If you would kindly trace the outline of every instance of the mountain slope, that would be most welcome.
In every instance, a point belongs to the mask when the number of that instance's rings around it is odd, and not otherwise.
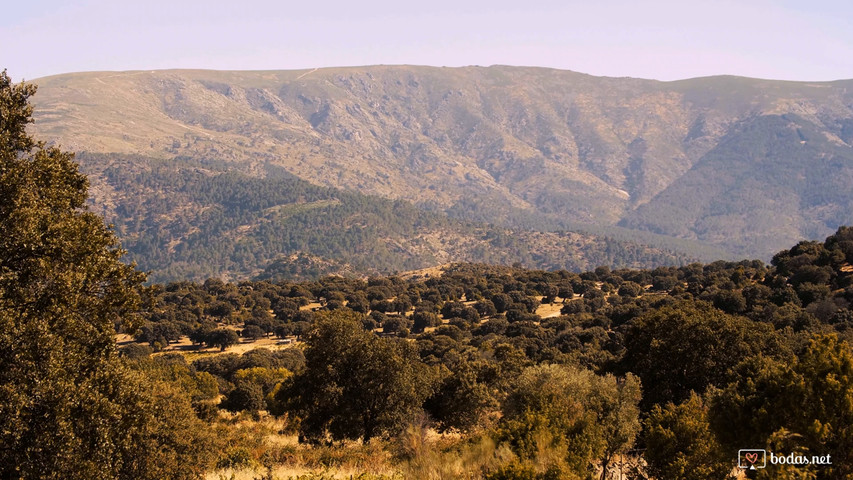
[[[131,261],[150,274],[151,281],[202,280],[212,276],[243,280],[258,275],[267,278],[304,279],[337,272],[359,275],[388,273],[459,261],[528,265],[552,269],[584,270],[600,265],[628,266],[685,264],[696,257],[590,234],[516,231],[450,219],[442,214],[425,212],[404,201],[396,201],[313,185],[269,164],[264,179],[228,170],[217,162],[186,159],[162,160],[136,156],[83,154],[78,157],[90,177],[99,179],[101,190],[92,192],[92,208],[113,223]],[[112,188],[112,195],[103,195],[104,185]]]
[[[743,122],[725,136],[715,148],[705,155],[686,173],[655,198],[632,213],[622,222],[623,226],[650,230],[660,234],[699,239],[713,243],[727,243],[743,251],[754,251],[766,245],[784,248],[784,239],[802,235],[811,238],[850,220],[853,204],[851,189],[853,182],[853,151],[819,129],[811,122],[796,114],[760,116]],[[680,200],[691,196],[694,202],[687,203]],[[735,238],[723,238],[733,233]]]
[[[833,187],[824,180],[845,177],[844,162],[828,163],[822,176],[778,177],[750,164],[772,165],[778,149],[766,148],[744,157],[741,152],[763,143],[778,141],[787,148],[788,125],[773,118],[791,118],[814,139],[798,161],[848,157],[853,139],[853,81],[822,83],[781,82],[731,77],[714,77],[672,82],[594,77],[573,72],[537,68],[503,67],[434,68],[403,65],[294,71],[245,72],[171,71],[73,74],[39,79],[35,127],[39,135],[78,151],[136,154],[157,158],[213,158],[249,176],[264,177],[266,164],[278,166],[311,183],[414,202],[418,206],[459,217],[531,229],[591,228],[616,225],[713,242],[735,255],[768,257],[780,247],[807,237],[823,237],[853,219],[846,207],[853,195],[850,188],[824,198],[819,193]],[[697,214],[667,218],[667,229],[650,213],[658,205],[677,205]],[[764,177],[755,183],[727,181],[734,170]],[[720,210],[708,203],[722,195],[743,205]],[[779,228],[769,232],[758,219],[771,216],[782,221]],[[800,195],[815,199],[813,203],[798,201]],[[757,192],[764,200],[750,204]],[[693,181],[699,171],[704,182]]]

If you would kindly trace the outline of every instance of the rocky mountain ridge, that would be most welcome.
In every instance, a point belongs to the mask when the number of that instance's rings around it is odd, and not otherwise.
[[[166,159],[213,159],[248,176],[265,176],[265,165],[274,165],[312,183],[411,202],[420,207],[465,219],[535,230],[616,228],[623,232],[640,231],[714,244],[737,256],[768,258],[772,253],[803,238],[821,238],[853,220],[853,189],[846,188],[853,173],[853,81],[817,83],[775,81],[723,76],[668,82],[626,78],[607,78],[551,69],[501,66],[453,68],[405,66],[378,66],[294,71],[232,72],[189,70],[71,74],[37,79],[35,134],[69,149],[104,154],[119,153]],[[118,189],[94,178],[93,188],[107,207],[122,195]]]

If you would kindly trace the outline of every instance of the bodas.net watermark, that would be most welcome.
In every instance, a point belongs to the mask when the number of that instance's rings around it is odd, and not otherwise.
[[[807,455],[792,453],[785,454],[773,452],[768,452],[763,449],[742,449],[738,451],[738,467],[745,470],[753,470],[765,468],[769,465],[793,465],[798,466],[817,465],[821,466],[826,465],[832,465],[831,455]]]

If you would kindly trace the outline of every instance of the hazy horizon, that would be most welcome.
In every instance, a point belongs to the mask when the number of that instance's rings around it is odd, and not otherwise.
[[[71,6],[55,0],[40,0],[12,5],[0,21],[0,64],[14,79],[31,79],[71,72],[182,69],[241,70],[285,70],[374,65],[486,66],[491,65],[533,66],[575,71],[596,76],[647,78],[668,81],[719,75],[730,75],[777,80],[826,81],[853,78],[853,4],[831,1],[804,3],[793,1],[716,2],[712,5],[660,0],[642,4],[619,0],[595,4],[534,0],[521,5],[509,1],[463,2],[438,1],[423,5],[370,0],[356,4],[340,2],[284,5],[266,0],[253,0],[239,4],[212,4],[198,0],[177,3],[160,0],[137,4],[117,4],[103,0],[90,0]]]
[[[489,68],[494,67],[527,68],[566,71],[602,78],[629,78],[642,80],[659,81],[664,83],[685,81],[704,78],[723,77],[735,77],[759,80],[800,83],[830,83],[840,81],[853,80],[853,72],[849,77],[830,80],[791,80],[730,74],[712,74],[693,77],[677,78],[665,80],[661,80],[645,77],[606,75],[598,75],[566,68],[560,68],[537,65],[510,65],[506,64],[449,66],[441,65],[409,64],[400,63],[398,64],[335,65],[316,67],[294,68],[255,68],[235,69],[213,68],[184,68],[180,67],[156,69],[101,70],[87,70],[63,72],[32,78],[25,78],[26,82],[34,82],[40,79],[71,74],[93,74],[97,73],[130,74],[142,72],[181,71],[241,72],[266,72],[305,71],[339,69],[352,69],[378,67],[413,67],[436,68]],[[13,80],[18,81],[22,80],[13,76]]]

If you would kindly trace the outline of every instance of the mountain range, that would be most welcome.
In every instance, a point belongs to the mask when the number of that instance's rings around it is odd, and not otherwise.
[[[820,83],[776,81],[724,76],[668,82],[628,78],[599,77],[554,69],[503,66],[452,68],[408,66],[377,66],[286,71],[212,71],[190,70],[76,73],[36,79],[34,135],[82,154],[77,157],[90,177],[93,206],[113,222],[135,261],[170,278],[181,274],[174,267],[187,257],[195,235],[228,243],[228,259],[251,251],[238,267],[183,269],[185,273],[251,275],[294,255],[365,270],[380,243],[391,257],[402,251],[407,259],[384,262],[380,271],[423,266],[434,261],[522,261],[532,267],[588,267],[601,260],[629,266],[741,257],[768,259],[773,253],[800,240],[822,238],[853,218],[853,80]],[[377,225],[377,209],[405,208],[382,221],[404,218],[411,226],[363,233],[361,257],[345,244],[336,249],[316,249],[315,240],[286,246],[276,241],[283,232],[273,229],[258,237],[263,225],[281,225],[277,210],[323,212],[339,230]],[[264,202],[245,192],[249,207],[225,194],[207,195],[215,182],[253,184],[256,192],[295,186],[327,192]],[[508,234],[533,247],[526,257],[496,250],[494,239]],[[214,213],[243,219],[205,229],[201,218]],[[423,240],[465,238],[466,249]],[[598,242],[597,254],[587,256],[583,250]],[[570,245],[560,235],[586,239]],[[374,208],[368,216],[350,204]],[[491,259],[471,252],[497,251]],[[605,236],[611,247],[599,247]],[[575,256],[575,264],[559,259]]]

